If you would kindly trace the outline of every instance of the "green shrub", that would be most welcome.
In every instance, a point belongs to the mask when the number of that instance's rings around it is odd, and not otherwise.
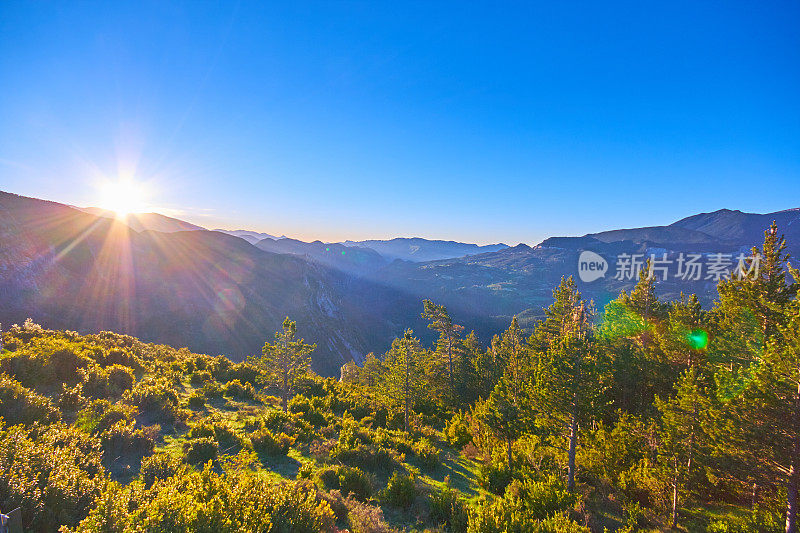
[[[190,376],[190,383],[194,386],[199,386],[207,382],[213,381],[213,378],[209,372],[201,371],[195,371]]]
[[[175,421],[178,417],[177,409],[178,403],[178,398],[177,394],[167,381],[163,379],[152,378],[138,383],[126,394],[126,401],[138,407],[142,413],[146,413],[151,416],[168,421]]]
[[[226,383],[224,390],[224,395],[230,397],[240,400],[247,400],[252,401],[256,399],[256,393],[251,383],[242,384],[238,379],[235,379]]]
[[[188,433],[189,438],[211,438],[215,440],[223,450],[228,451],[235,448],[238,449],[242,447],[242,440],[234,429],[225,423],[220,421],[215,421],[208,423],[204,423],[193,426]]]
[[[368,475],[358,467],[354,467],[340,466],[337,471],[338,477],[339,488],[344,495],[351,494],[360,499],[365,500],[371,496],[372,492],[372,487]]]
[[[129,454],[140,455],[151,454],[154,448],[156,439],[160,430],[158,425],[140,429],[135,429],[135,422],[130,422],[120,421],[115,424],[103,432],[100,436],[106,459],[111,459],[117,455],[125,455]]]
[[[357,467],[352,467],[341,465],[336,466],[330,466],[322,469],[317,472],[317,476],[324,488],[329,490],[336,489],[340,490],[343,495],[351,494],[358,499],[365,500],[369,498],[372,493],[372,485],[368,476],[364,471]]]
[[[133,352],[119,348],[113,348],[102,352],[98,358],[97,356],[97,362],[104,366],[117,365],[128,367],[135,371],[140,371],[144,369],[140,361]]]
[[[18,382],[4,374],[0,374],[0,415],[8,425],[23,424],[29,425],[35,422],[50,423],[60,419],[60,414],[58,410],[49,399],[34,392],[24,387]]]
[[[205,405],[206,399],[203,394],[196,393],[192,393],[188,399],[188,404],[189,408],[196,410],[203,409]]]
[[[784,522],[782,513],[779,511],[772,511],[758,508],[741,516],[729,516],[712,520],[709,524],[707,531],[710,533],[748,533],[752,532],[765,533],[780,533],[784,531]]]
[[[495,494],[503,494],[507,486],[511,483],[512,477],[512,473],[507,464],[504,463],[500,464],[493,462],[482,463],[479,469],[478,476],[480,485],[486,490]]]
[[[322,427],[327,425],[327,420],[324,414],[318,410],[313,408],[302,414],[301,419],[316,427]]]
[[[469,423],[465,420],[465,416],[459,412],[454,415],[451,419],[447,421],[445,429],[445,434],[448,444],[459,449],[463,447],[472,440],[472,436],[469,430]]]
[[[181,467],[180,461],[172,455],[165,453],[158,453],[142,459],[140,470],[140,475],[146,487],[150,487],[157,480],[164,480],[174,475],[180,471]]]
[[[117,397],[121,395],[132,387],[135,381],[135,377],[132,370],[125,366],[115,365],[105,368],[96,365],[84,372],[82,388],[85,395],[94,398],[106,398]]]
[[[136,408],[119,403],[113,404],[106,400],[95,400],[88,406],[79,413],[78,422],[80,427],[86,430],[97,434],[101,433],[121,421],[132,421],[136,413]]]
[[[207,399],[214,399],[221,398],[224,393],[224,389],[220,384],[215,381],[206,381],[201,390]]]
[[[284,433],[274,433],[265,427],[254,433],[250,437],[254,451],[268,455],[287,455],[293,439]]]
[[[301,483],[287,483],[277,484],[247,469],[238,469],[219,474],[207,467],[200,471],[189,471],[182,475],[167,478],[143,494],[141,484],[134,483],[124,486],[114,483],[109,483],[92,512],[77,528],[78,533],[137,531],[166,532],[215,532],[226,533],[280,531],[296,533],[333,533],[335,529],[335,517],[328,503],[320,498],[313,488]]]
[[[289,401],[288,408],[289,412],[294,413],[305,413],[311,409],[310,400],[301,394],[297,394]]]
[[[86,399],[82,394],[82,388],[81,384],[78,384],[73,387],[69,387],[65,384],[62,384],[62,390],[58,397],[58,406],[62,412],[73,412],[78,411],[86,405]]]
[[[288,432],[292,431],[293,422],[291,416],[280,410],[269,410],[263,418],[263,426],[274,432],[281,431]]]
[[[74,528],[89,512],[106,482],[104,469],[101,462],[102,452],[99,440],[73,427],[59,423],[29,431],[22,426],[6,428],[0,422],[0,500],[4,509],[22,508],[23,527],[25,531],[57,531],[62,524]]]
[[[206,463],[207,461],[216,459],[218,454],[218,444],[213,438],[207,437],[193,439],[183,444],[184,459],[188,464]]]
[[[481,502],[470,510],[468,531],[476,533],[487,533],[497,531],[523,531],[546,532],[552,531],[579,532],[588,532],[589,530],[573,522],[562,513],[573,507],[577,499],[576,495],[568,492],[561,481],[556,478],[552,478],[545,481],[528,481],[522,482],[515,480],[509,484],[503,497],[495,498]]]
[[[315,469],[313,463],[306,462],[301,465],[298,470],[297,475],[297,479],[312,479],[314,475]]]
[[[401,474],[398,472],[394,472],[388,481],[387,486],[381,493],[381,500],[393,506],[406,509],[411,507],[417,498],[418,492],[413,476]]]
[[[440,465],[440,451],[429,439],[424,438],[413,446],[413,451],[420,465],[427,470],[433,470]]]
[[[449,531],[458,532],[463,532],[467,530],[468,522],[468,509],[463,499],[459,497],[457,492],[448,485],[442,490],[431,494],[429,502],[429,515],[431,520],[439,526],[445,526]]]
[[[399,467],[402,462],[400,456],[392,450],[382,446],[359,444],[352,448],[342,447],[338,445],[331,450],[329,456],[332,459],[351,465],[356,465],[369,470],[376,470],[389,471]]]
[[[338,467],[327,467],[320,470],[316,474],[321,483],[324,488],[329,490],[334,489],[339,489],[339,482]]]

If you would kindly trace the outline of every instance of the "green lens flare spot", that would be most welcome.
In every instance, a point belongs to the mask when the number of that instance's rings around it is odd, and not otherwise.
[[[708,345],[708,333],[701,329],[695,329],[688,335],[687,339],[689,344],[693,349],[700,350],[705,349]]]

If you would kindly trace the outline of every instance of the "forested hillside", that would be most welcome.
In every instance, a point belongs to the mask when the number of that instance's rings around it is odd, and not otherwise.
[[[25,527],[32,531],[314,531],[605,531],[669,530],[730,532],[796,530],[800,436],[800,309],[796,271],[788,266],[784,240],[774,226],[766,231],[758,274],[720,281],[715,306],[704,309],[694,295],[667,302],[657,299],[653,281],[644,269],[637,285],[599,310],[581,297],[571,277],[560,280],[546,314],[527,337],[516,320],[486,346],[443,307],[427,300],[420,306],[421,317],[440,340],[426,347],[410,329],[384,354],[369,356],[361,366],[350,363],[342,367],[340,380],[320,378],[309,370],[313,347],[288,317],[264,346],[261,355],[239,363],[107,332],[91,335],[44,329],[31,321],[5,330],[0,362],[0,510],[21,506]]]

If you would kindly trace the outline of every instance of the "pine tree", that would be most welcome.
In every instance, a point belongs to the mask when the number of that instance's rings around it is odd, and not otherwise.
[[[364,362],[359,372],[359,381],[364,385],[370,387],[376,386],[380,381],[386,370],[385,365],[374,353],[370,352],[366,357]]]
[[[798,494],[800,490],[800,302],[795,300],[786,314],[785,325],[778,325],[778,340],[771,345],[766,356],[773,384],[771,388],[772,396],[770,403],[777,403],[779,407],[774,411],[780,415],[774,427],[780,442],[775,454],[775,461],[781,465],[780,470],[784,471],[787,488],[787,510],[785,528],[786,533],[794,533],[798,527]],[[800,279],[800,272],[793,270],[794,279]]]
[[[787,267],[790,257],[786,250],[786,242],[783,235],[779,235],[775,221],[764,233],[764,242],[760,250],[756,247],[752,247],[752,258],[744,262],[743,268],[729,279],[722,279],[718,286],[720,308],[734,316],[745,314],[754,318],[759,324],[761,347],[765,348],[770,338],[785,321],[787,307],[796,296],[800,286],[797,281],[790,283],[786,279]]]
[[[562,277],[559,284],[553,291],[554,302],[545,309],[545,319],[538,324],[535,332],[529,342],[537,351],[543,351],[560,342],[562,333],[567,323],[570,319],[580,296],[576,288],[576,284],[573,278],[570,276],[566,278]]]
[[[283,322],[282,329],[275,333],[275,342],[271,344],[268,342],[263,345],[261,358],[256,362],[266,373],[270,384],[278,386],[281,392],[282,406],[285,413],[288,409],[288,400],[297,379],[308,372],[311,362],[310,355],[317,346],[305,344],[303,339],[296,339],[296,323],[287,317]]]
[[[711,344],[709,357],[716,361],[715,380],[721,404],[721,422],[716,426],[715,443],[719,454],[727,459],[726,471],[741,481],[753,482],[754,502],[757,487],[781,479],[785,481],[787,488],[786,532],[797,531],[799,468],[797,458],[800,454],[800,360],[797,356],[797,329],[800,325],[797,315],[797,273],[793,283],[786,279],[789,256],[785,251],[786,245],[774,222],[766,232],[762,249],[752,248],[753,257],[738,274],[718,283],[719,300],[712,314],[716,334]]]
[[[556,300],[547,311],[550,324],[561,323],[561,330],[556,338],[552,329],[537,333],[537,338],[550,344],[547,349],[539,354],[537,367],[531,390],[534,411],[538,414],[540,427],[557,437],[566,437],[567,442],[566,451],[568,459],[568,490],[574,491],[579,426],[588,420],[596,406],[605,381],[601,374],[600,354],[595,348],[590,313],[573,283],[562,281],[562,285],[555,292]],[[563,302],[572,302],[572,308],[567,307]]]
[[[505,445],[508,464],[511,468],[513,461],[513,444],[526,430],[528,417],[520,404],[520,400],[514,394],[508,376],[503,376],[497,384],[487,400],[476,409],[476,415],[480,422],[486,426]]]
[[[487,399],[497,383],[502,376],[502,366],[499,361],[497,355],[500,339],[498,335],[494,335],[490,345],[486,350],[478,350],[475,357],[471,360],[476,380],[476,386],[475,397]]]
[[[703,353],[708,344],[708,333],[706,325],[706,314],[703,310],[696,293],[687,297],[681,292],[679,301],[671,304],[668,314],[667,328],[660,336],[661,348],[672,361],[686,368],[693,368],[699,363],[698,355]]]
[[[440,337],[437,348],[437,351],[444,354],[447,360],[448,394],[451,400],[455,397],[456,391],[454,359],[460,350],[460,345],[459,333],[465,328],[454,323],[445,306],[435,304],[430,300],[423,300],[424,310],[421,317],[429,321],[428,328],[432,329],[440,333]]]
[[[528,347],[523,340],[522,331],[519,326],[517,318],[513,317],[511,324],[493,346],[499,366],[510,390],[515,402],[519,399],[531,373],[530,355]]]
[[[409,416],[414,404],[423,394],[425,386],[426,369],[425,364],[426,354],[421,348],[419,339],[413,337],[412,329],[406,329],[402,339],[395,339],[390,350],[386,355],[385,360],[386,371],[384,379],[385,393],[396,402],[402,404],[404,415],[404,431],[409,432]]]
[[[705,392],[696,368],[690,368],[683,373],[678,381],[676,394],[665,402],[656,397],[656,404],[661,416],[661,423],[659,457],[665,478],[671,479],[672,491],[672,528],[677,527],[679,502],[691,489],[691,482],[698,468],[697,461],[708,455],[708,446],[709,438],[706,433],[711,404]]]

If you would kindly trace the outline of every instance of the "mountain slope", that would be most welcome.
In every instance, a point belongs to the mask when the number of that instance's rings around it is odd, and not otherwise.
[[[48,326],[84,331],[115,330],[158,342],[182,345],[208,353],[227,353],[238,360],[258,352],[287,315],[296,320],[301,334],[318,345],[313,366],[322,374],[335,375],[340,365],[353,358],[358,359],[367,351],[360,329],[384,330],[374,317],[343,304],[348,278],[339,272],[295,257],[264,252],[237,237],[203,230],[166,233],[150,231],[137,232],[118,220],[94,216],[63,205],[0,192],[0,299],[0,323],[22,322],[28,315]]]
[[[174,218],[157,213],[131,213],[122,220],[126,225],[139,232],[147,230],[152,230],[166,233],[180,231],[184,231],[205,230],[205,228]],[[116,219],[117,217],[114,212],[99,208],[89,207],[87,208],[77,208],[84,212],[94,215],[106,218]]]

